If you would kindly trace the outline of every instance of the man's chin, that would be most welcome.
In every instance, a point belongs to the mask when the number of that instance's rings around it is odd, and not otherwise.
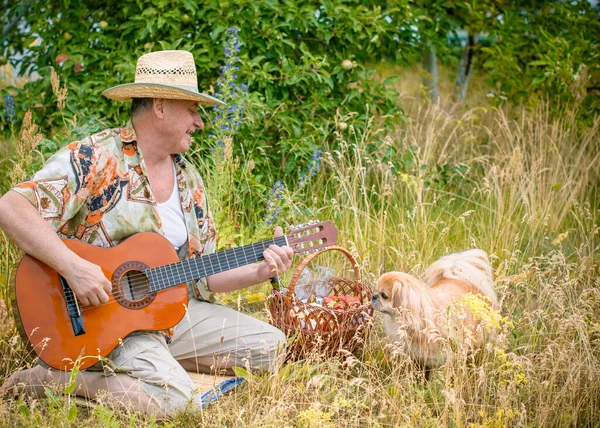
[[[187,136],[183,138],[181,142],[181,153],[186,152],[188,151],[193,143],[194,140],[193,139],[191,136]]]

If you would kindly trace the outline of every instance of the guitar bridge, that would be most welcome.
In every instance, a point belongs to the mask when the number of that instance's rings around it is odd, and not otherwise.
[[[73,330],[75,337],[86,333],[84,326],[83,321],[77,300],[72,290],[68,285],[65,279],[60,275],[59,276],[65,298],[65,300],[69,314]]]

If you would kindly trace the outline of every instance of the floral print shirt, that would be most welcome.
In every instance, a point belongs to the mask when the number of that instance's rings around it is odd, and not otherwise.
[[[27,198],[61,238],[77,240],[101,247],[113,247],[123,239],[136,233],[149,231],[164,234],[155,199],[150,186],[144,161],[131,120],[124,127],[106,130],[69,144],[48,159],[43,168],[30,179],[19,184],[12,189]],[[215,252],[215,230],[203,182],[195,168],[180,155],[174,155],[178,189],[188,234],[187,244],[180,249],[180,258],[194,257]],[[188,285],[189,295],[202,300],[213,300],[204,278]]]

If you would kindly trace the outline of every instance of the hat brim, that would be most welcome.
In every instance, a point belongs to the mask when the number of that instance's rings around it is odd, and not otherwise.
[[[194,90],[178,86],[146,83],[132,83],[119,85],[105,90],[102,94],[108,98],[115,100],[122,101],[131,102],[132,98],[158,98],[184,100],[196,101],[201,104],[208,105],[224,105],[225,103],[212,96],[198,92]]]

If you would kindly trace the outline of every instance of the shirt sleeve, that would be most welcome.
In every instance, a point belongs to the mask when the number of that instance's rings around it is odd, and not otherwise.
[[[47,221],[55,231],[59,231],[66,222],[75,216],[85,202],[85,192],[81,185],[81,179],[86,177],[82,174],[78,176],[72,165],[72,157],[78,155],[78,151],[74,151],[73,148],[80,147],[77,142],[60,150],[48,159],[42,168],[30,179],[18,184],[11,189],[25,197],[35,207],[42,218]]]

